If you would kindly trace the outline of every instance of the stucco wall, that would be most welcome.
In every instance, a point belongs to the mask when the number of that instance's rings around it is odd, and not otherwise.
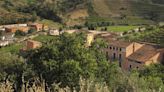
[[[126,70],[137,69],[141,69],[146,65],[143,63],[138,63],[134,61],[130,60],[127,60],[126,63],[126,67],[123,68]],[[131,66],[131,67],[130,68],[130,66]]]
[[[150,60],[146,61],[145,65],[149,65],[153,63],[153,64],[160,63],[161,63],[163,58],[163,54],[159,52],[160,53],[158,53],[151,58]]]
[[[139,49],[144,45],[139,43],[133,42],[135,43],[130,44],[126,49],[126,57],[127,57]]]

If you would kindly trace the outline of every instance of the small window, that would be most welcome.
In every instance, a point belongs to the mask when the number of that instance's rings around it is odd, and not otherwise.
[[[113,47],[113,50],[115,50],[115,47]]]
[[[122,48],[120,48],[120,51],[122,51]]]
[[[113,59],[116,59],[116,53],[113,53]]]
[[[122,56],[123,55],[119,54],[119,60],[122,60]]]
[[[118,47],[115,49],[118,50]]]
[[[111,49],[112,49],[111,45],[110,48]]]
[[[138,69],[140,67],[135,67]]]
[[[132,67],[132,65],[130,65],[130,70]]]

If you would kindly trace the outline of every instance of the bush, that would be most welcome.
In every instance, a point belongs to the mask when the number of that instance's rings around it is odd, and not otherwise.
[[[15,33],[16,36],[25,36],[26,34],[26,33],[19,30],[18,29]]]

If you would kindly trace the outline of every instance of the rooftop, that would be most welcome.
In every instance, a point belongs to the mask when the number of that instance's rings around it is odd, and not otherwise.
[[[129,46],[129,45],[133,43],[129,42],[121,41],[109,39],[107,40],[109,43],[109,45],[117,47],[125,48]]]
[[[153,46],[149,45],[145,45],[143,46],[138,50],[128,57],[128,59],[130,59],[136,61],[145,63],[147,61],[151,58],[156,54],[159,52],[158,49]]]

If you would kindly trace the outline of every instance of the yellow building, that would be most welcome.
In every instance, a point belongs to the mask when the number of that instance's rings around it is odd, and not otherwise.
[[[91,46],[91,45],[94,40],[95,35],[93,33],[89,33],[88,35],[87,33],[87,38],[86,41],[87,39],[86,44],[87,48],[89,46]]]

